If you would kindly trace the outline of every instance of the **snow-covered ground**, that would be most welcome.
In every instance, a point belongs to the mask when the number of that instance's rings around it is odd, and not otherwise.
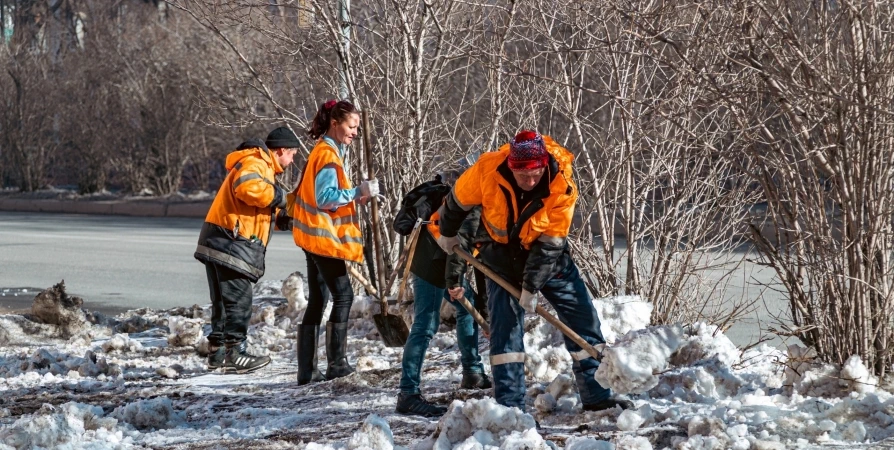
[[[349,356],[358,373],[336,381],[296,386],[295,334],[306,304],[303,279],[295,273],[286,280],[256,285],[250,340],[252,350],[273,356],[273,364],[251,375],[229,375],[205,370],[203,353],[207,351],[208,307],[132,311],[113,318],[81,311],[77,300],[67,299],[55,314],[45,297],[36,315],[2,315],[0,324],[0,448],[95,449],[122,448],[206,449],[219,448],[389,449],[394,448],[446,449],[694,449],[860,448],[883,448],[894,433],[894,401],[886,385],[880,385],[855,356],[842,368],[817,364],[807,350],[793,346],[785,353],[766,346],[742,352],[714,327],[704,324],[650,327],[648,321],[651,305],[634,296],[595,300],[609,343],[596,378],[635,401],[636,411],[582,412],[571,373],[571,359],[557,331],[538,318],[529,317],[526,329],[528,385],[527,412],[496,405],[489,391],[459,390],[461,374],[455,334],[445,325],[433,341],[423,371],[423,392],[429,399],[449,406],[449,412],[438,421],[394,414],[402,349],[383,346],[371,321],[375,303],[358,296],[352,311]],[[486,362],[489,344],[483,337],[478,345]],[[40,295],[65,297],[52,289]],[[320,348],[321,367],[325,369],[325,352]]]

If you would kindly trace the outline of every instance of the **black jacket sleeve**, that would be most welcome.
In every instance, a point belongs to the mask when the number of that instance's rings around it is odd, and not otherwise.
[[[530,292],[537,292],[564,267],[564,258],[568,256],[566,252],[567,246],[565,239],[550,240],[552,241],[537,240],[532,244],[530,252],[525,265],[524,275],[522,287]]]
[[[457,235],[464,220],[469,214],[471,210],[467,211],[462,208],[456,201],[452,190],[445,198],[445,201],[439,210],[439,227],[441,235],[448,237],[453,237]]]
[[[474,207],[468,214],[462,222],[457,232],[457,235],[464,250],[471,253],[474,240],[478,233],[480,223],[481,211],[481,207]],[[447,263],[445,269],[445,281],[447,289],[463,285],[460,281],[466,270],[467,263],[460,257],[456,254],[447,256]]]

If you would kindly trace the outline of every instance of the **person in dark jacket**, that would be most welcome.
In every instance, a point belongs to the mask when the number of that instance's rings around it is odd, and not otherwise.
[[[207,363],[209,369],[223,368],[225,372],[248,373],[270,364],[270,357],[251,355],[247,350],[245,341],[252,303],[252,286],[264,273],[266,247],[275,224],[285,218],[286,192],[275,184],[275,176],[291,163],[299,147],[298,139],[290,129],[281,126],[270,133],[264,143],[257,138],[245,142],[226,157],[226,168],[229,172],[218,191],[205,220],[194,256],[206,266],[212,309],[212,330],[208,337],[210,352]]]
[[[410,270],[413,275],[414,299],[414,321],[404,348],[396,413],[432,417],[443,415],[447,408],[430,403],[421,395],[420,386],[422,364],[430,341],[440,326],[440,310],[443,299],[449,301],[456,310],[456,333],[463,373],[461,389],[487,389],[492,386],[483,368],[478,350],[478,325],[466,309],[453,299],[465,294],[472,305],[475,301],[471,289],[465,289],[452,298],[447,295],[446,286],[469,286],[463,275],[466,269],[466,263],[454,255],[449,257],[437,244],[438,228],[438,215],[434,213],[420,231]],[[478,211],[472,211],[458,232],[467,245],[471,244],[480,216]]]
[[[448,254],[461,241],[458,234],[466,216],[477,206],[481,205],[481,225],[487,232],[487,241],[480,244],[480,259],[506,280],[521,287],[521,297],[515,301],[506,289],[491,280],[487,281],[487,288],[491,333],[491,360],[495,399],[504,406],[525,408],[525,386],[524,313],[535,313],[540,293],[553,305],[561,321],[592,345],[604,344],[598,316],[576,266],[569,253],[566,240],[571,224],[578,193],[572,178],[573,155],[550,138],[526,129],[498,151],[486,153],[457,180],[440,210],[440,237],[438,243]],[[600,363],[574,342],[566,338],[565,345],[573,359],[572,367],[584,410],[601,410],[614,407],[629,408],[633,406],[629,400],[613,397],[611,390],[600,385],[593,377]]]

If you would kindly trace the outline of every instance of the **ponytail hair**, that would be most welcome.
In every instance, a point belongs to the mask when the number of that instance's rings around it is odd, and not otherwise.
[[[345,100],[338,101],[334,100],[329,100],[321,105],[313,119],[307,133],[312,139],[318,139],[327,132],[333,119],[339,124],[347,120],[351,114],[359,114],[359,112],[353,104]]]

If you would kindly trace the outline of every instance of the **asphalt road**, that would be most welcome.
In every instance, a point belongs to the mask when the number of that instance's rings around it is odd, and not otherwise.
[[[29,307],[35,293],[64,279],[68,294],[83,296],[88,308],[108,312],[142,307],[167,308],[209,303],[208,290],[204,266],[192,257],[203,218],[149,218],[139,217],[0,212],[0,313]],[[294,243],[289,232],[275,232],[267,253],[265,279],[283,279],[295,270],[306,272],[305,255]]]

